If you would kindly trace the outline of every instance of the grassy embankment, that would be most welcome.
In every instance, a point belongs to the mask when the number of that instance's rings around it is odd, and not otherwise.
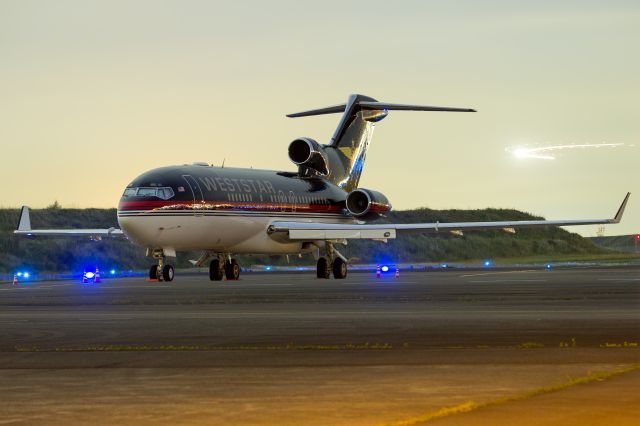
[[[373,241],[350,241],[348,246],[339,248],[341,252],[355,263],[376,263],[392,261],[396,263],[425,262],[459,262],[470,263],[489,258],[498,263],[542,263],[552,261],[581,261],[596,260],[619,261],[639,258],[635,254],[623,254],[595,246],[592,242],[578,235],[556,227],[520,229],[515,235],[499,230],[466,232],[462,237],[442,232],[435,235],[413,235],[400,237],[385,244]],[[97,242],[86,239],[41,237],[37,238],[16,237],[12,233],[16,226],[19,214],[19,209],[0,209],[0,272],[10,272],[20,268],[29,268],[42,272],[57,272],[76,271],[85,266],[98,264],[104,268],[115,268],[119,270],[145,270],[150,262],[144,255],[144,248],[138,247],[123,239],[107,239]],[[523,220],[538,219],[532,215],[514,210],[498,209],[468,210],[443,210],[418,209],[393,212],[380,222],[412,223],[417,222],[441,222]],[[118,226],[115,209],[74,209],[46,208],[32,211],[31,220],[33,228],[105,228]],[[298,257],[264,256],[239,256],[240,264],[310,265],[314,263],[311,256]],[[180,253],[174,265],[180,268],[190,267],[188,260],[197,258],[198,253]]]

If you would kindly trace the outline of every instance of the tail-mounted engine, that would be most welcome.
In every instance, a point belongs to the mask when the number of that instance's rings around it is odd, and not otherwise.
[[[328,160],[324,152],[324,148],[317,142],[310,138],[303,137],[297,139],[290,143],[288,150],[289,157],[293,163],[299,166],[299,172],[300,176],[321,175],[325,176],[329,173],[328,164]]]
[[[365,189],[356,189],[349,193],[346,199],[346,208],[351,215],[360,219],[374,219],[379,217],[390,211],[392,207],[385,195],[379,192]]]

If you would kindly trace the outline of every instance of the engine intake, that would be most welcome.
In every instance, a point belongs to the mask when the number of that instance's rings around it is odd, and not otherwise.
[[[310,138],[302,137],[304,138],[299,138],[290,143],[288,150],[289,157],[294,164],[298,165],[301,169],[301,175],[308,175],[307,171],[310,169],[322,175],[328,175],[328,162],[324,154],[322,145]]]
[[[346,199],[346,207],[350,214],[361,219],[374,219],[379,217],[392,210],[392,207],[385,195],[379,192],[365,189],[356,189],[349,193]]]

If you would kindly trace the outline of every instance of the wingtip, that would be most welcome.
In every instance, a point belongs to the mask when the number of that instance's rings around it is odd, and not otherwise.
[[[26,232],[31,230],[29,207],[27,206],[22,206],[21,210],[20,215],[19,221],[17,226],[16,231]]]
[[[623,216],[626,206],[631,194],[632,193],[628,192],[627,193],[615,216],[613,220],[613,223],[619,223],[621,220]]]

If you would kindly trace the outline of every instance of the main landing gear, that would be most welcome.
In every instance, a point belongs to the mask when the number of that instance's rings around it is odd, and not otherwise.
[[[335,279],[344,279],[347,275],[347,264],[346,262],[333,247],[333,243],[326,242],[326,257],[320,257],[317,261],[317,278],[322,279],[329,279],[332,271]]]
[[[211,281],[221,281],[225,275],[227,280],[238,280],[240,275],[240,267],[237,261],[229,256],[218,255],[218,257],[210,262],[209,269],[209,277]]]
[[[169,282],[173,281],[174,275],[174,270],[173,266],[169,264],[165,264],[165,257],[164,253],[161,249],[160,251],[154,251],[153,256],[159,262],[151,266],[149,272],[149,280],[155,280]]]

